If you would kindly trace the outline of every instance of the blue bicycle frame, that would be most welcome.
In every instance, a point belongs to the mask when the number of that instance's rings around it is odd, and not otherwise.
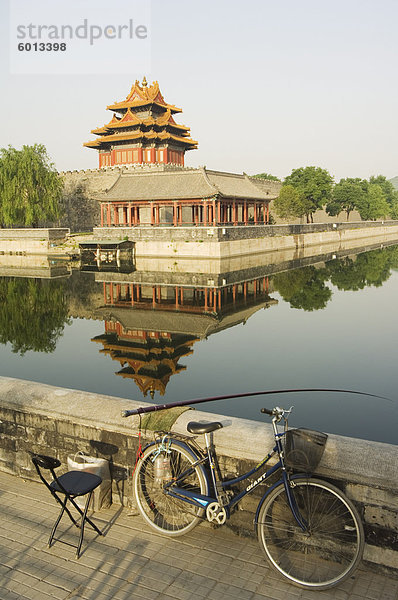
[[[303,475],[288,475],[284,466],[283,449],[281,439],[285,434],[275,432],[276,444],[271,452],[251,470],[236,478],[222,481],[217,478],[218,463],[213,444],[207,446],[207,452],[202,456],[185,471],[179,475],[177,479],[165,484],[164,491],[167,495],[174,497],[194,506],[205,509],[212,503],[216,502],[229,513],[246,495],[250,493],[267,480],[281,468],[283,476],[265,492],[259,503],[256,513],[255,523],[257,523],[257,515],[266,497],[276,487],[283,484],[286,492],[288,503],[294,517],[301,529],[305,531],[307,526],[305,521],[301,516],[291,488],[291,480]],[[216,497],[208,496],[179,487],[178,483],[193,473],[197,466],[203,466],[205,462],[209,464],[212,482]],[[232,486],[252,477],[264,467],[275,454],[279,454],[279,461],[272,467],[264,472],[243,490],[229,499],[226,493]],[[186,443],[178,442],[197,455],[199,453]],[[208,481],[207,472],[203,469],[205,475]]]

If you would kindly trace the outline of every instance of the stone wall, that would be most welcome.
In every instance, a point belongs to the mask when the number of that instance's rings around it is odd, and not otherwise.
[[[294,225],[217,227],[113,227],[95,228],[93,234],[97,238],[121,240],[126,239],[135,242],[135,258],[147,257],[202,258],[223,258],[275,251],[286,250],[300,251],[306,247],[318,246],[321,253],[326,245],[334,243],[336,250],[351,244],[352,249],[356,246],[398,239],[398,221],[390,221],[378,222],[369,221],[353,223],[333,223]]]
[[[0,229],[0,253],[3,254],[48,254],[57,246],[66,240],[70,232],[69,228],[40,228]]]
[[[120,175],[122,169],[103,170],[91,169],[93,170],[69,171],[59,173],[64,182],[64,190],[61,202],[63,214],[59,224],[69,227],[74,232],[91,231],[93,227],[100,225],[100,205],[97,199],[98,195],[104,193],[116,182]]]
[[[138,418],[122,419],[120,410],[136,407],[142,403],[85,392],[61,388],[9,378],[0,377],[0,470],[26,478],[37,478],[27,451],[34,451],[57,456],[65,465],[67,456],[79,450],[110,459],[113,481],[113,501],[133,505],[131,477],[136,455]],[[396,499],[398,490],[398,446],[330,435],[317,474],[334,483],[352,499],[358,508],[365,524],[366,540],[364,559],[375,568],[387,568],[398,573],[398,520]],[[269,424],[205,413],[187,411],[178,417],[173,427],[176,432],[185,433],[188,420],[220,420],[225,426],[214,435],[223,471],[232,476],[253,466],[273,445],[272,431]],[[228,526],[241,534],[253,535],[253,511],[265,487],[259,485],[260,492],[247,496],[238,511],[230,519]],[[151,439],[153,434],[148,433],[143,439]]]

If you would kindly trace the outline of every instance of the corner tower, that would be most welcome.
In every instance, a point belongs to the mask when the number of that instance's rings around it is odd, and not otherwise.
[[[154,81],[149,87],[144,76],[141,86],[137,79],[125,100],[108,106],[107,109],[113,111],[113,117],[107,124],[90,132],[100,137],[95,140],[82,144],[86,147],[95,149],[99,151],[99,167],[128,164],[146,164],[151,163],[184,165],[184,157],[186,150],[197,149],[197,141],[190,139],[190,129],[175,122],[173,115],[182,112],[181,108],[166,103],[160,91],[158,82]]]

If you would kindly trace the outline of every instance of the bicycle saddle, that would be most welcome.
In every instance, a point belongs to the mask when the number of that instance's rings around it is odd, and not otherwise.
[[[187,424],[187,428],[188,432],[195,434],[203,434],[208,433],[214,431],[223,427],[222,423],[218,422],[206,422],[208,423],[194,422],[192,421]]]

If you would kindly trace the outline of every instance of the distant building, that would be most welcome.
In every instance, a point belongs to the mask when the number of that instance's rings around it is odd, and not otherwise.
[[[132,164],[173,164],[183,166],[185,151],[197,148],[197,142],[189,137],[189,128],[182,125],[177,124],[172,115],[183,111],[178,108],[165,102],[156,81],[149,88],[145,77],[141,85],[136,81],[126,99],[108,106],[107,109],[114,112],[112,119],[106,124],[90,131],[100,137],[83,145],[99,151],[99,167]]]
[[[101,227],[133,227],[145,225],[202,226],[244,225],[268,224],[269,220],[269,202],[278,196],[279,182],[257,180],[242,174],[224,173],[203,168],[184,168],[184,152],[197,148],[197,142],[190,138],[189,128],[176,123],[173,116],[182,109],[166,103],[160,91],[158,82],[154,82],[149,87],[145,78],[141,85],[136,80],[125,100],[108,106],[114,113],[109,123],[92,131],[98,138],[83,145],[99,151],[99,167],[102,172],[119,166],[123,169],[115,182],[99,199],[101,204]]]
[[[164,168],[151,168],[122,172],[115,184],[100,198],[101,206],[101,227],[124,227],[145,225],[198,226],[252,225],[269,223],[269,202],[277,196],[275,189],[275,182],[269,182],[268,188],[265,182],[258,183],[247,175],[227,173],[201,168]]]

